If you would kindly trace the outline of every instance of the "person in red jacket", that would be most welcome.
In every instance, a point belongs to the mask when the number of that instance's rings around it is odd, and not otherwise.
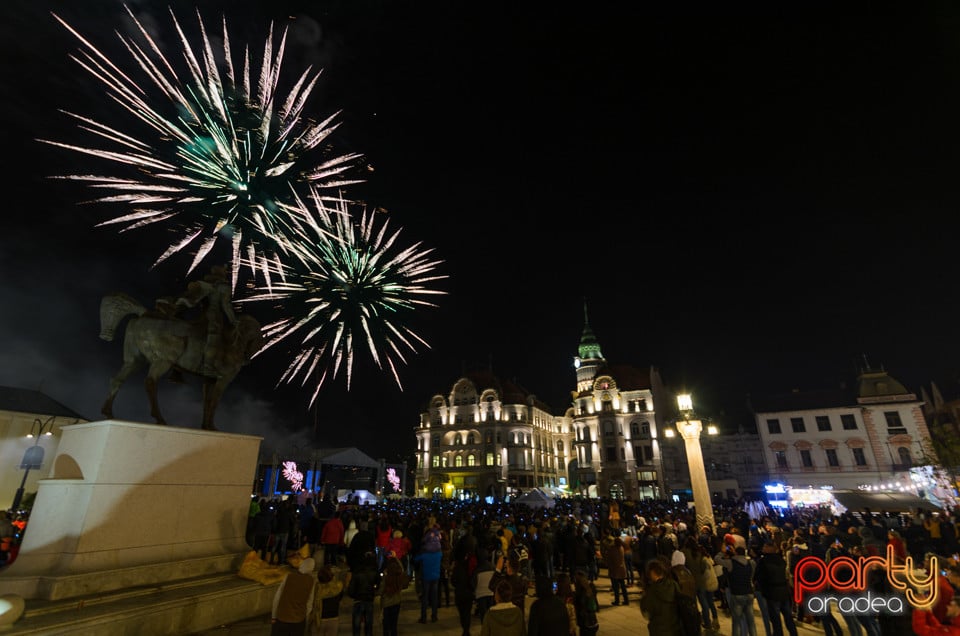
[[[943,623],[937,619],[932,611],[928,610],[914,609],[912,613],[912,625],[914,634],[918,636],[960,636],[960,607],[954,598],[947,606],[946,613],[946,619]]]
[[[334,513],[333,517],[324,523],[320,536],[320,543],[323,547],[324,551],[324,565],[337,565],[337,560],[344,544],[344,540],[345,530],[340,515],[340,511]]]

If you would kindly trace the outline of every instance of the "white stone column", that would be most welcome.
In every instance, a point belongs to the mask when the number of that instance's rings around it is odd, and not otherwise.
[[[685,443],[688,465],[696,512],[697,527],[694,532],[698,532],[702,526],[708,525],[715,530],[715,523],[712,506],[712,501],[706,476],[700,440],[700,435],[702,431],[702,423],[698,420],[682,420],[677,422],[677,428]]]

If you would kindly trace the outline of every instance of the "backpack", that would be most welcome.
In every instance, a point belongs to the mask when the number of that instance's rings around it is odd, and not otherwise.
[[[421,545],[421,549],[426,552],[440,552],[442,549],[442,545],[441,534],[439,530],[435,528],[431,528],[424,534]]]
[[[732,595],[744,595],[753,593],[753,585],[752,581],[753,569],[749,561],[745,564],[740,563],[737,559],[731,559],[731,569],[729,575],[729,586]]]
[[[680,592],[679,584],[677,585],[675,596],[678,616],[682,629],[683,636],[700,636],[701,632],[702,619],[702,615],[697,603],[696,598],[685,595]]]

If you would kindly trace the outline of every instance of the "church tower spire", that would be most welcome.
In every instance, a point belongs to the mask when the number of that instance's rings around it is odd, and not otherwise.
[[[600,346],[589,324],[586,299],[584,301],[584,327],[582,332],[578,349],[578,355],[574,360],[577,377],[577,393],[582,392],[590,389],[599,368],[606,362],[601,351]]]

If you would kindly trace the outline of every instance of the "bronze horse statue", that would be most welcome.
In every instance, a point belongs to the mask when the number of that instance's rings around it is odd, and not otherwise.
[[[123,365],[110,382],[110,392],[102,408],[102,414],[108,418],[113,418],[113,402],[121,386],[128,377],[145,365],[149,365],[145,385],[151,408],[151,414],[158,424],[166,424],[159,407],[157,394],[159,378],[170,371],[183,372],[199,376],[203,381],[203,430],[214,430],[214,413],[225,388],[236,376],[239,371],[260,349],[263,341],[259,322],[251,316],[239,315],[235,326],[225,325],[220,343],[213,351],[212,357],[205,361],[204,356],[210,356],[207,330],[202,322],[192,322],[161,313],[150,311],[134,299],[122,293],[114,293],[101,299],[101,338],[111,342],[121,321],[132,315],[125,328],[123,343]]]

